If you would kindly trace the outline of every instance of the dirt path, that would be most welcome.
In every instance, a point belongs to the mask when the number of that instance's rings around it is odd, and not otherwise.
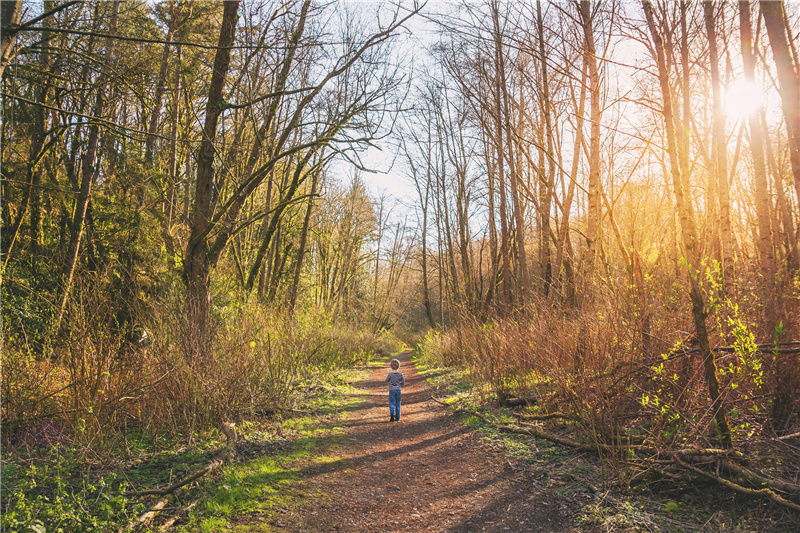
[[[368,380],[355,384],[365,400],[345,420],[336,422],[347,429],[342,446],[330,452],[337,455],[332,461],[308,466],[300,471],[307,503],[284,513],[265,518],[263,522],[277,530],[302,532],[309,531],[377,532],[389,531],[484,532],[554,532],[575,531],[570,510],[576,503],[557,494],[522,465],[514,464],[482,444],[480,436],[457,421],[453,414],[430,400],[431,388],[425,379],[418,375],[410,359],[410,351],[399,356],[406,383],[402,395],[402,421],[389,423],[387,386],[383,383],[389,367],[372,369]]]

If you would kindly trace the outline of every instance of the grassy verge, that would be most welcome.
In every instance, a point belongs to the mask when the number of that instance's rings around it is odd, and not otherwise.
[[[633,473],[626,470],[624,464],[573,451],[551,442],[526,436],[506,433],[474,416],[464,415],[464,423],[482,435],[486,446],[502,453],[511,461],[523,466],[530,475],[534,484],[569,501],[575,512],[576,527],[582,530],[625,532],[654,531],[676,532],[691,531],[719,532],[782,531],[800,531],[800,518],[757,500],[742,497],[720,490],[716,485],[691,485],[654,480],[630,483]],[[513,410],[498,408],[486,400],[486,393],[468,380],[467,372],[459,369],[439,367],[415,353],[414,360],[418,372],[431,383],[439,400],[452,407],[479,411],[503,423],[514,423]]]
[[[361,401],[351,385],[369,370],[363,368],[332,371],[306,388],[302,411],[279,412],[270,417],[255,418],[237,425],[238,441],[234,449],[223,446],[224,437],[215,429],[198,436],[191,445],[144,435],[127,434],[123,442],[116,443],[101,456],[87,447],[81,449],[62,444],[45,451],[40,449],[4,455],[2,467],[3,511],[2,530],[39,533],[45,531],[109,531],[114,530],[151,531],[170,519],[177,520],[177,531],[270,531],[270,520],[277,526],[280,515],[306,498],[299,470],[337,459],[332,455],[342,430],[335,422]],[[218,457],[225,457],[223,466],[167,496],[138,495],[141,491],[166,487],[198,471]],[[161,509],[152,520],[140,524],[138,518],[161,502]],[[373,364],[384,364],[382,358]]]

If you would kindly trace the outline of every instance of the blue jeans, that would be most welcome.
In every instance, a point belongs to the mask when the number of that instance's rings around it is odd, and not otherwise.
[[[394,416],[396,420],[400,419],[401,390],[389,390],[389,399],[390,415]]]

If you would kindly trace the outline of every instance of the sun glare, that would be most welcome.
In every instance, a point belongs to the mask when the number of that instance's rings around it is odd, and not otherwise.
[[[728,85],[725,89],[723,94],[723,98],[726,114],[733,119],[744,119],[760,111],[764,104],[764,96],[762,88],[753,82],[742,79],[737,79]]]

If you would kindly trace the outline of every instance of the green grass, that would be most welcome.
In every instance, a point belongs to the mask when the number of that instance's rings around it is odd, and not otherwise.
[[[39,532],[107,531],[123,529],[161,498],[157,496],[136,497],[135,492],[158,487],[164,487],[198,471],[210,462],[223,446],[224,437],[216,429],[197,435],[190,446],[183,440],[133,430],[105,443],[104,456],[107,462],[91,462],[95,455],[80,447],[58,446],[49,451],[4,453],[2,465],[2,531]],[[291,507],[303,501],[300,477],[304,468],[339,460],[334,451],[344,429],[334,423],[362,401],[351,384],[365,376],[366,367],[322,372],[313,383],[304,384],[308,392],[301,402],[302,411],[279,413],[273,418],[249,421],[236,425],[239,436],[236,460],[227,459],[223,467],[168,496],[168,513],[192,506],[189,523],[178,528],[183,531],[266,531],[263,522],[256,530],[239,518],[268,514],[279,508]],[[387,356],[371,364],[384,364]]]
[[[299,471],[341,460],[335,451],[342,442],[343,427],[335,425],[337,419],[346,417],[348,411],[358,406],[363,400],[351,384],[365,377],[370,367],[384,366],[393,355],[387,355],[372,361],[365,367],[336,372],[305,404],[314,413],[282,419],[281,434],[287,436],[286,446],[271,454],[227,465],[216,479],[203,485],[203,506],[194,513],[189,524],[178,530],[210,532],[223,531],[246,532],[250,531],[267,532],[272,530],[269,524],[258,518],[284,512],[307,501],[307,490]],[[328,417],[328,428],[322,426],[320,417]],[[316,499],[325,499],[325,494],[314,494]]]

